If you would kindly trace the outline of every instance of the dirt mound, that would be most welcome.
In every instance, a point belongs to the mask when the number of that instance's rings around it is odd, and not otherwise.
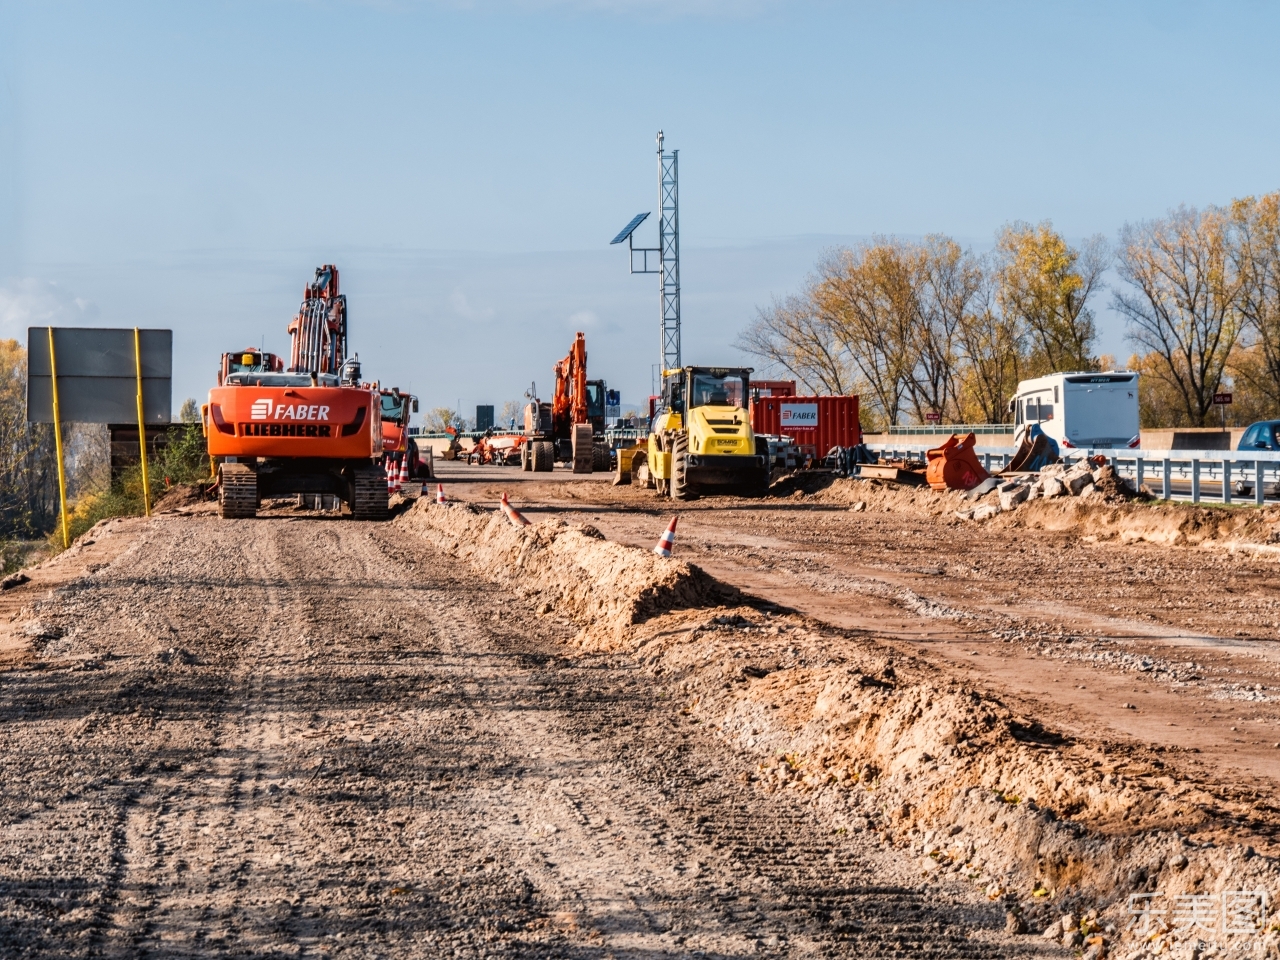
[[[1114,496],[1038,498],[1020,504],[1016,510],[998,513],[985,523],[1004,528],[1023,528],[1072,533],[1099,540],[1140,541],[1171,545],[1218,547],[1280,556],[1280,508],[1222,507],[1149,499],[1140,494],[1122,491],[1117,478]],[[921,518],[945,518],[960,523],[954,512],[974,506],[961,491],[936,492],[926,487],[909,487],[878,480],[835,479],[813,495],[816,502],[853,507],[861,501],[867,510],[890,512]],[[995,502],[993,493],[979,503]]]
[[[1124,939],[1129,894],[1158,890],[1164,896],[1216,896],[1227,890],[1280,889],[1275,823],[1279,813],[1249,798],[1214,794],[1179,777],[1175,758],[1161,752],[1074,741],[1012,712],[998,700],[921,662],[895,657],[875,642],[799,616],[755,605],[693,566],[603,540],[593,529],[550,520],[517,530],[496,512],[459,504],[447,509],[421,502],[396,521],[470,564],[480,575],[512,586],[544,613],[556,610],[582,627],[576,642],[585,647],[630,650],[681,696],[680,711],[761,758],[752,776],[764,791],[796,791],[808,798],[838,830],[873,830],[914,858],[922,878],[949,876],[968,879],[1038,932],[1067,912],[1098,911],[1092,934],[1111,924],[1108,945]],[[876,501],[874,508],[941,512],[963,495],[835,480],[816,495],[826,499]],[[1151,945],[1162,950],[1179,939],[1172,932]]]
[[[205,493],[204,488],[199,484],[178,483],[171,486],[156,502],[153,506],[154,513],[174,512],[182,508],[197,506],[209,500]]]
[[[539,613],[562,613],[584,629],[579,642],[608,646],[623,644],[629,628],[665,611],[739,601],[738,594],[691,565],[604,540],[594,528],[549,519],[527,527],[515,527],[499,512],[460,502],[444,508],[423,499],[394,521],[428,538],[443,550],[468,561],[480,574],[508,586],[533,602]]]
[[[1154,499],[1153,495],[1144,487],[1139,489],[1129,480],[1117,474],[1113,466],[1107,464],[1095,471],[1094,480],[1095,494],[1110,503],[1137,500],[1146,502]]]

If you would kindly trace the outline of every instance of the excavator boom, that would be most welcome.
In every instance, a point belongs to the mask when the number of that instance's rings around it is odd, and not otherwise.
[[[303,301],[298,313],[289,325],[288,331],[292,339],[291,363],[290,370],[294,372],[337,372],[346,360],[347,336],[347,308],[345,295],[339,294],[339,270],[333,265],[325,265],[316,269],[315,279],[305,287]]]

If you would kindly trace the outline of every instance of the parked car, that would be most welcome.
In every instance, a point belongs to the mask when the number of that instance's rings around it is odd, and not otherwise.
[[[1244,432],[1237,446],[1237,451],[1253,450],[1280,451],[1280,420],[1258,422],[1251,425]]]
[[[1251,451],[1258,450],[1271,452],[1280,451],[1280,420],[1255,422],[1245,430],[1237,446],[1237,451]],[[1253,494],[1254,486],[1252,482],[1243,479],[1236,482],[1235,487],[1236,493],[1243,495]],[[1266,486],[1265,491],[1269,496],[1280,496],[1280,482]]]

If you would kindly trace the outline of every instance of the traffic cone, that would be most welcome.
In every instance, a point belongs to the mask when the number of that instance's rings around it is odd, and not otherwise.
[[[664,558],[671,558],[675,539],[675,533],[678,516],[672,518],[670,523],[655,547],[653,552]]]
[[[392,461],[388,458],[385,465],[385,469],[387,484],[387,492],[389,496],[395,492],[395,478],[394,469]]]
[[[397,489],[410,482],[410,478],[408,468],[408,457],[407,452],[401,458],[400,469],[397,484]]]
[[[514,526],[526,526],[530,525],[530,521],[521,514],[520,512],[510,505],[507,495],[503,492],[500,503],[500,508]]]
[[[447,500],[441,483],[438,483],[435,503],[439,505],[447,505]]]

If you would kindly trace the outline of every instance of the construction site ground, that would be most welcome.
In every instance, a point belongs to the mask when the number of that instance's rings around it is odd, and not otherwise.
[[[400,523],[358,523],[276,505],[252,521],[220,521],[211,504],[173,503],[154,519],[113,520],[0,596],[0,719],[5,739],[0,797],[0,940],[3,956],[490,957],[830,956],[909,957],[1072,956],[1072,949],[1017,929],[1004,898],[951,872],[923,875],[916,841],[889,818],[846,830],[739,741],[704,723],[682,687],[635,652],[572,643],[581,626]],[[1090,751],[1083,765],[1153,772],[1211,799],[1185,833],[1210,846],[1249,840],[1249,856],[1276,857],[1280,761],[1280,593],[1269,552],[1131,542],[1084,532],[966,523],[921,507],[925,494],[844,480],[783,485],[769,498],[708,497],[679,506],[676,554],[769,607],[831,625],[838,635],[955,679]],[[436,462],[448,496],[492,509],[503,491],[529,519],[588,524],[610,541],[651,549],[676,508],[650,491],[609,485],[610,478]]]
[[[538,478],[501,468],[445,465],[439,472],[456,496],[494,502],[505,489],[530,517],[571,514],[619,542],[651,548],[672,515],[678,514],[679,556],[756,595],[946,665],[1066,730],[1189,754],[1178,761],[1214,782],[1231,783],[1273,796],[1280,785],[1280,558],[1273,554],[1107,540],[1066,531],[995,528],[930,515],[900,502],[875,503],[889,487],[839,479],[844,497],[824,497],[826,482],[814,476],[814,496],[798,484],[788,496],[757,499],[710,495],[680,505],[638,487],[612,486],[607,476]],[[906,489],[911,499],[930,499],[928,489]]]

